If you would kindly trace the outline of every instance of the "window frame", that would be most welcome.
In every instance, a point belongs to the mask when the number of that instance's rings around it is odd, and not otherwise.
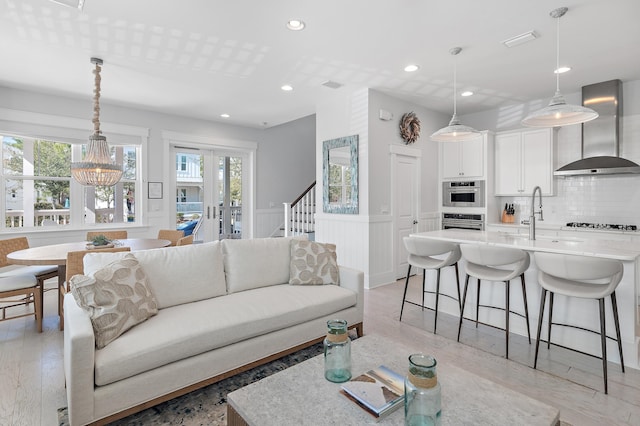
[[[81,119],[70,117],[0,108],[0,134],[3,135],[68,143],[72,145],[72,161],[78,161],[82,154],[82,146],[86,145],[93,126],[90,120]],[[135,222],[127,222],[126,216],[123,222],[117,222],[118,227],[127,226],[145,225],[147,221],[146,214],[146,190],[143,184],[146,180],[147,160],[147,151],[149,136],[149,128],[106,122],[101,122],[101,126],[110,146],[136,146],[135,196],[136,212]],[[66,225],[64,229],[91,229],[104,224],[94,223],[84,223],[84,205],[82,208],[70,209],[70,225]],[[47,231],[46,227],[24,226],[17,228],[6,227],[6,221],[0,225],[0,233],[20,231]],[[84,187],[70,178],[70,199],[84,199]],[[0,184],[3,195],[0,204],[2,219],[6,216],[5,178]]]

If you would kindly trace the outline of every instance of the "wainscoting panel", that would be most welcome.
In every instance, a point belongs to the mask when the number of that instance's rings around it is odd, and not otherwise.
[[[369,228],[368,217],[357,215],[347,215],[316,213],[316,241],[326,243],[331,243],[337,245],[337,256],[339,264],[363,271],[364,275],[365,287],[368,288],[369,276]]]
[[[367,288],[373,288],[393,282],[395,279],[394,265],[393,220],[391,216],[377,216],[375,217],[370,217],[369,230],[370,228],[370,254],[369,252],[370,264],[369,279]]]
[[[280,208],[260,209],[256,209],[256,230],[255,234],[256,238],[263,238],[281,236],[284,234],[280,229],[284,222],[284,208],[282,205]]]

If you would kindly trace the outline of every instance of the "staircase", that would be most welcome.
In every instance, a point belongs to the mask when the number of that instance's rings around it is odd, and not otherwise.
[[[284,203],[284,227],[283,225],[284,236],[307,235],[309,240],[313,241],[315,234],[315,223],[316,201],[315,190],[316,182],[314,181],[298,198],[291,203]]]

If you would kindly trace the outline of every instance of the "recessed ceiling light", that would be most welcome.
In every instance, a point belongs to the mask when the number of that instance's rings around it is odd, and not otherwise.
[[[299,31],[304,29],[305,28],[305,24],[303,21],[299,20],[289,20],[286,25],[287,28],[293,31]]]
[[[230,118],[230,115],[226,113],[222,113],[224,114],[220,114],[220,117],[225,118]]]
[[[407,65],[404,69],[405,72],[414,72],[418,70],[419,68],[419,66],[414,64],[409,64],[411,65]]]
[[[565,73],[571,70],[571,67],[563,66],[561,67],[560,67],[555,70],[554,69],[554,73],[559,74]]]
[[[281,90],[286,91],[292,91],[293,89],[294,88],[290,85],[283,85],[282,87],[281,85]]]
[[[475,93],[471,91],[465,91],[461,93],[461,96],[466,97],[471,96]]]

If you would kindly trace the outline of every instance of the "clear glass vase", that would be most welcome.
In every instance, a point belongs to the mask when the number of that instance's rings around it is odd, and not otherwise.
[[[437,379],[435,358],[429,355],[419,354],[414,354],[409,356],[409,371],[405,379],[405,426],[436,426],[441,424],[441,387]]]
[[[340,383],[345,382],[351,379],[351,348],[347,330],[347,323],[345,320],[335,319],[327,322],[328,331],[324,343],[325,374],[325,378],[331,382]]]

